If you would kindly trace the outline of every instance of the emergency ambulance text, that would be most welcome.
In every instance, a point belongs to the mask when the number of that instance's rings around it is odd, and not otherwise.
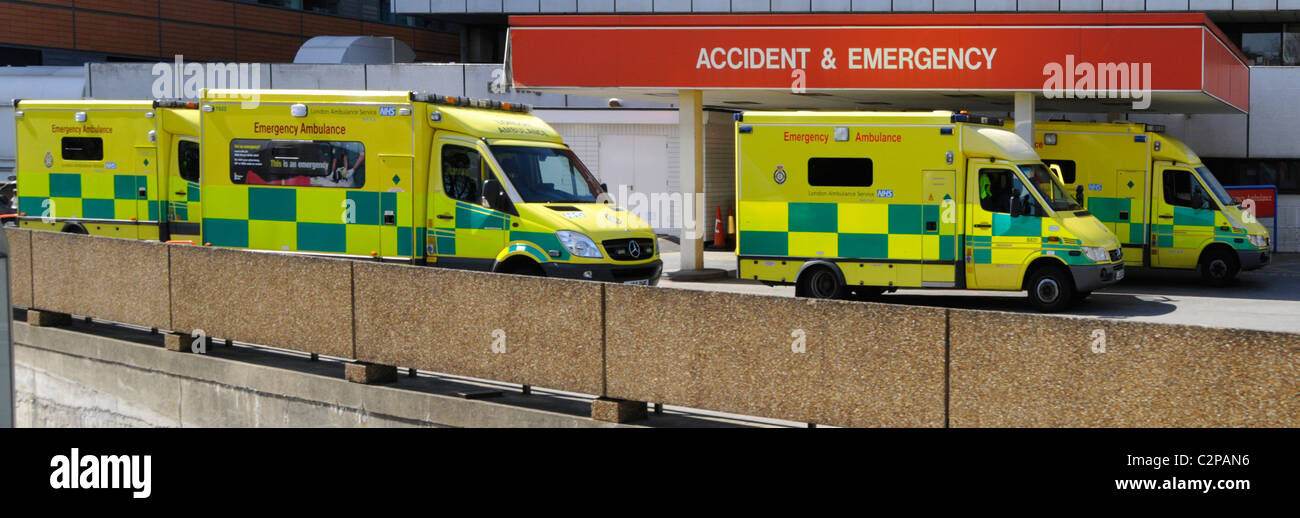
[[[783,139],[788,142],[820,143],[825,145],[829,140],[829,135],[824,133],[797,133],[783,132]]]
[[[324,124],[308,123],[301,123],[300,125],[286,124],[266,124],[255,122],[253,124],[253,132],[256,134],[268,134],[277,136],[284,135],[346,135],[348,129],[344,126],[333,126]]]
[[[113,128],[100,126],[89,125],[81,126],[67,126],[51,125],[51,133],[56,134],[109,134],[113,133]]]

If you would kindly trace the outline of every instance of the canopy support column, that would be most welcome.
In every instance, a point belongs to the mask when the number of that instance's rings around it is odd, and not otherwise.
[[[680,183],[683,194],[683,209],[680,264],[681,271],[704,269],[702,205],[704,201],[703,194],[703,121],[702,90],[679,90],[679,124],[678,131],[680,168],[679,166]]]
[[[1014,100],[1014,132],[1033,147],[1034,141],[1035,92],[1016,92]]]

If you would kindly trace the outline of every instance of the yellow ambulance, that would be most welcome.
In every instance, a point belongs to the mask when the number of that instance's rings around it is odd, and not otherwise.
[[[535,116],[523,105],[399,91],[251,90],[205,90],[200,109],[202,152],[200,177],[202,242],[214,246],[366,258],[477,270],[654,285],[662,270],[653,229],[629,212],[598,198],[605,190],[550,126]]]
[[[1192,149],[1173,137],[1161,134],[1162,127],[1137,123],[1083,123],[1054,121],[1035,123],[1035,148],[1045,162],[1059,167],[1063,182],[1082,198],[1090,212],[1112,230],[1125,248],[1125,263],[1131,267],[1196,269],[1209,284],[1222,285],[1231,281],[1240,270],[1256,269],[1270,262],[1270,238],[1266,227],[1239,206]]]
[[[794,284],[797,297],[836,298],[848,295],[871,296],[901,288],[944,288],[1027,291],[1032,305],[1043,311],[1058,311],[1124,276],[1123,254],[1113,233],[1071,199],[1063,186],[1022,138],[1000,128],[1001,120],[944,111],[927,112],[745,112],[736,115],[737,247],[739,277],[774,284]]]
[[[73,100],[69,101],[15,100],[16,164],[19,226],[27,228],[150,240],[197,240],[199,232],[198,214],[199,196],[199,112],[195,103],[150,101]]]

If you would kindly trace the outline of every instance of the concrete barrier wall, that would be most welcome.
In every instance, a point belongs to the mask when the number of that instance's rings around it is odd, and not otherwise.
[[[1300,335],[1111,320],[829,301],[628,286],[516,276],[6,229],[11,248],[12,286],[16,305],[183,332],[201,329],[210,336],[369,362],[642,401],[813,423],[847,426],[1075,427],[1092,426],[1300,427]]]
[[[208,355],[176,354],[129,335],[117,338],[88,334],[83,330],[28,326],[19,322],[14,325],[15,422],[18,427],[337,427],[446,426],[465,427],[616,427],[567,410],[575,405],[546,404],[543,398],[509,394],[487,400],[460,399],[453,392],[467,385],[427,377],[405,378],[395,385],[373,386],[346,382],[341,375],[344,367],[334,362],[309,362],[276,354],[220,347]]]
[[[32,303],[31,237],[31,231],[14,228],[4,228],[9,248],[10,280],[10,291],[12,304],[17,307],[30,307]]]
[[[1300,427],[1300,335],[1268,332],[981,311],[951,310],[950,425],[965,427]]]
[[[944,427],[945,401],[945,309],[927,308],[611,285],[606,287],[606,351],[607,395],[611,397],[664,403],[718,411],[832,425],[866,427],[881,426]]]
[[[32,289],[32,307],[63,313],[91,316],[97,318],[138,325],[166,329],[171,328],[169,293],[167,287],[169,246],[160,243],[110,238],[95,238],[74,234],[38,231],[31,233]]]
[[[356,347],[358,361],[399,366],[598,395],[602,393],[602,285],[594,283],[355,261]]]
[[[181,245],[171,245],[171,286],[173,326],[169,328],[184,333],[200,329],[210,336],[344,358],[353,358],[352,261]]]

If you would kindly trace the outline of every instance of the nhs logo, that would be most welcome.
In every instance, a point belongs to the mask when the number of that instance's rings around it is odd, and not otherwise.
[[[396,107],[390,106],[381,106],[379,109],[379,116],[395,116],[397,112]]]

